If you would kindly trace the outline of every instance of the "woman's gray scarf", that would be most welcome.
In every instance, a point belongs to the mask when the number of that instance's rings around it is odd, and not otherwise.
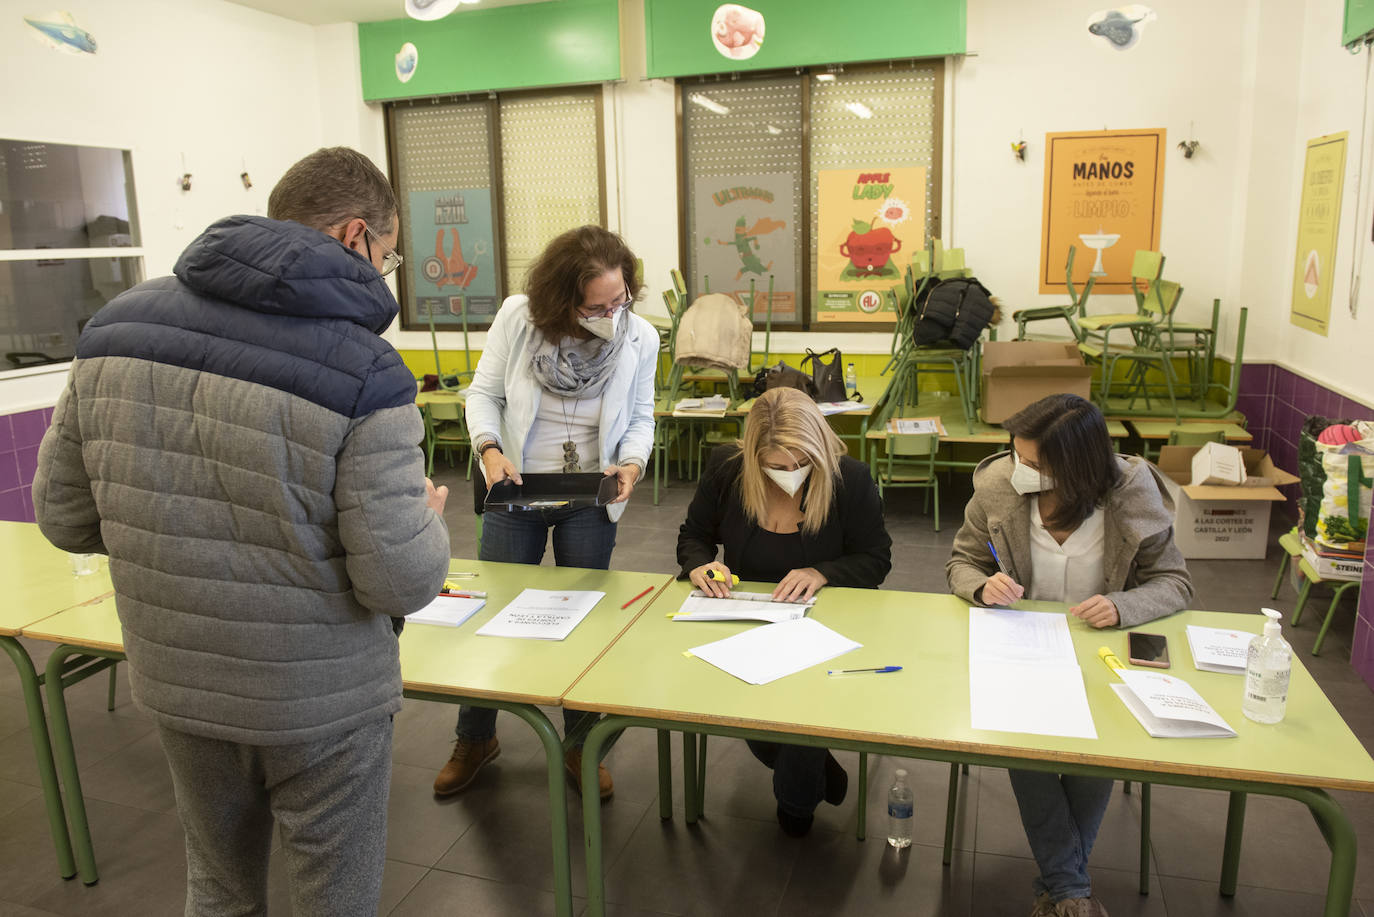
[[[538,329],[532,329],[527,346],[530,354],[532,375],[543,390],[563,397],[586,398],[600,397],[615,369],[619,355],[626,341],[630,325],[630,317],[628,313],[618,322],[613,340],[602,343],[589,360],[572,347],[565,349],[557,343],[549,342]]]

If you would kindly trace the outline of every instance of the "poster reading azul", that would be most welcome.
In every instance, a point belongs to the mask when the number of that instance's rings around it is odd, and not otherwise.
[[[1097,293],[1131,294],[1131,267],[1136,250],[1159,250],[1166,131],[1162,129],[1047,133],[1039,288],[1039,293],[1067,293],[1065,269],[1070,246],[1076,247],[1073,280],[1079,290],[1092,275]]]
[[[773,278],[773,322],[798,322],[795,257],[797,230],[793,224],[795,203],[792,175],[786,173],[700,178],[695,184],[693,196],[697,231],[692,262],[692,290],[705,291],[708,277],[710,292],[728,294],[741,304],[748,303],[751,281],[755,289],[751,320],[761,324],[767,319],[769,280]]]
[[[904,270],[912,254],[925,246],[926,168],[870,165],[853,169],[823,170],[818,173],[817,275],[815,301],[816,322],[889,322],[895,319],[896,298],[893,290],[902,284]]]
[[[491,198],[489,188],[440,191],[418,191],[410,193],[409,248],[413,254],[408,260],[413,320],[427,324],[431,314],[437,327],[461,325],[465,305],[470,325],[478,327],[488,325],[498,309],[497,276],[499,271],[492,227]]]

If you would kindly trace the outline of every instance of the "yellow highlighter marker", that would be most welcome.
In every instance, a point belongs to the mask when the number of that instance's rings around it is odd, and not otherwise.
[[[706,576],[708,579],[720,582],[725,582],[725,576],[718,570],[712,569],[707,571]],[[740,581],[738,576],[732,573],[730,579],[732,585],[738,585]]]
[[[1110,648],[1106,646],[1101,646],[1098,651],[1099,656],[1110,669],[1116,670],[1120,670],[1125,668],[1119,659]]]

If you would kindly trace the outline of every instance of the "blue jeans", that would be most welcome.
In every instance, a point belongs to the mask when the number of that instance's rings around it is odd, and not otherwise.
[[[489,512],[484,514],[479,560],[538,565],[545,554],[549,528],[553,529],[554,562],[559,566],[608,569],[615,542],[616,524],[609,520],[604,508],[592,506],[515,512]],[[485,741],[495,736],[496,709],[461,705],[455,731],[459,738],[471,741]],[[565,733],[574,730],[586,713],[564,708]]]
[[[751,740],[746,740],[749,748],[756,758],[773,770],[773,791],[779,807],[791,815],[803,817],[812,815],[825,795],[825,768],[827,752],[825,748]]]
[[[1040,872],[1033,885],[1036,894],[1046,892],[1052,901],[1091,896],[1091,883],[1087,870],[1090,853],[1109,802],[1114,783],[1110,778],[1064,775],[1045,772],[1010,769],[1008,773],[1020,812],[1024,830]]]

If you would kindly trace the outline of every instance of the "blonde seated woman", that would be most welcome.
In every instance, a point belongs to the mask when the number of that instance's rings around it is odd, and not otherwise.
[[[812,400],[797,389],[776,388],[759,397],[748,415],[743,440],[712,451],[679,534],[677,553],[682,573],[698,589],[717,598],[730,595],[732,573],[744,580],[775,583],[774,600],[805,600],[827,585],[877,588],[890,570],[891,539],[885,531],[881,499],[866,465],[850,456]],[[778,823],[787,834],[800,837],[810,830],[817,805],[823,800],[839,806],[847,794],[847,773],[826,749],[749,740],[750,751],[773,770]],[[710,570],[719,570],[724,580],[707,579]],[[724,562],[716,560],[718,544],[724,546]]]

